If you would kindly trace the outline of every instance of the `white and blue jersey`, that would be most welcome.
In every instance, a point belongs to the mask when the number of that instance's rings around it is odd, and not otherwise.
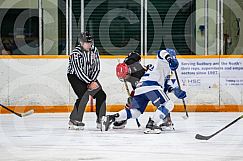
[[[149,92],[150,91],[157,90],[162,88],[164,89],[166,78],[168,78],[169,77],[171,73],[171,69],[169,67],[167,60],[165,60],[164,56],[160,54],[160,55],[157,56],[157,59],[154,65],[150,67],[142,77],[137,85],[137,87],[135,90],[135,96],[138,95]]]

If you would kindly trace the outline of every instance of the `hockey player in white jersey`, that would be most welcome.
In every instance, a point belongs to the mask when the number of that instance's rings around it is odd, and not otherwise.
[[[152,118],[150,118],[146,126],[144,133],[160,133],[161,129],[158,125],[158,123],[167,116],[169,112],[173,110],[174,106],[173,102],[169,98],[164,91],[166,78],[171,74],[171,70],[173,71],[177,69],[179,64],[176,58],[175,50],[172,49],[162,50],[158,52],[156,61],[154,65],[150,67],[141,79],[137,85],[130,109],[124,109],[113,115],[108,115],[103,117],[101,123],[102,121],[102,126],[101,131],[107,131],[112,122],[116,121],[120,121],[132,118],[134,119],[139,117],[144,111],[150,100],[153,105],[157,107],[157,109],[154,114]],[[177,88],[170,89],[179,99],[186,98],[186,92]]]

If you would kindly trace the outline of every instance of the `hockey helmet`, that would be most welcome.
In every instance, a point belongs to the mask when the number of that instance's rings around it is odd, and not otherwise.
[[[130,70],[127,64],[123,63],[119,63],[116,67],[116,74],[119,79],[122,80],[127,79],[125,78],[129,75],[130,71]]]
[[[86,42],[91,43],[93,43],[93,36],[87,31],[83,32],[82,32],[80,36],[80,42],[82,43]]]
[[[136,62],[139,62],[141,59],[141,57],[139,53],[135,51],[134,51],[130,53],[129,53],[127,57],[125,58],[124,62],[128,65],[132,64]]]

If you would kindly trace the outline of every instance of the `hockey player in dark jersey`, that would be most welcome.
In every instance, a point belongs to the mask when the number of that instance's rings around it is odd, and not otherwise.
[[[136,87],[136,85],[140,79],[144,74],[147,69],[147,67],[141,65],[140,61],[141,59],[141,57],[139,53],[135,51],[129,53],[127,57],[125,58],[123,63],[119,63],[116,68],[116,72],[117,76],[121,81],[125,82],[125,86],[127,81],[128,82],[132,84],[131,85],[133,89],[130,94],[130,92],[129,91],[129,96],[126,103],[125,108],[129,108],[132,101],[132,98],[134,94],[134,91]],[[124,121],[117,121],[113,123],[113,128],[116,129],[120,129],[124,128],[127,123],[127,120],[122,120]],[[139,123],[137,119],[137,121],[139,127]],[[126,88],[128,88],[127,86]]]

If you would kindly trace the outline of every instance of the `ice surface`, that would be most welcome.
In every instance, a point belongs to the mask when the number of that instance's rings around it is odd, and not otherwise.
[[[194,136],[198,133],[205,135],[210,135],[241,115],[243,113],[189,113],[189,119],[185,120],[181,118],[185,113],[173,113],[172,118],[176,129],[174,132],[168,131],[158,134],[143,134],[144,127],[152,113],[145,113],[139,118],[142,128],[138,129],[135,120],[129,120],[126,128],[118,130],[111,129],[110,131],[102,132],[96,129],[96,118],[95,113],[85,113],[84,122],[86,125],[84,131],[76,131],[68,130],[67,126],[69,114],[67,113],[57,114],[34,114],[24,118],[20,118],[10,114],[0,115],[0,160],[7,161],[47,161],[51,160],[64,161],[79,161],[86,160],[109,161],[193,161],[224,161],[243,160],[243,119],[214,137],[207,141],[196,140]]]

